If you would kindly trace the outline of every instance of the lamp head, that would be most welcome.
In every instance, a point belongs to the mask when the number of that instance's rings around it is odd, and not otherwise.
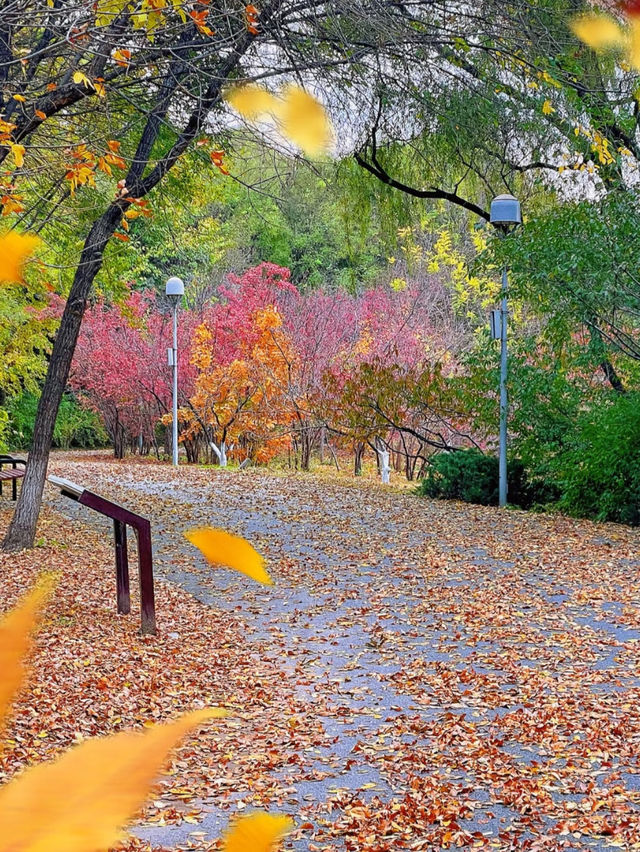
[[[184,282],[179,277],[170,277],[166,283],[165,293],[171,303],[175,308],[184,294]]]
[[[522,223],[520,203],[515,197],[509,194],[503,194],[494,198],[491,203],[490,212],[490,223],[496,226],[501,226],[506,227],[518,225]]]

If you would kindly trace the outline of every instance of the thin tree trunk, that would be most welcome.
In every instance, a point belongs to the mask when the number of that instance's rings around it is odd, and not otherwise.
[[[3,543],[3,551],[15,551],[32,547],[35,535],[57,413],[67,381],[88,297],[94,279],[100,268],[105,247],[116,228],[122,214],[118,206],[112,205],[93,225],[87,237],[80,261],[53,346],[45,382],[38,406],[26,472],[15,511]]]
[[[311,439],[309,427],[304,426],[301,431],[301,437],[300,441],[301,447],[301,461],[300,468],[304,471],[309,471],[310,467],[311,447]]]

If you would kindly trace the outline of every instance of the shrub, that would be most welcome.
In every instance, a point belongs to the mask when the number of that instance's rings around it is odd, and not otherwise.
[[[493,456],[486,455],[475,449],[441,453],[434,457],[426,470],[419,487],[419,493],[424,496],[439,498],[461,500],[465,502],[493,505],[498,503],[498,460]]]
[[[571,449],[560,457],[557,464],[558,476],[563,492],[559,504],[561,509],[573,515],[590,517],[602,521],[610,521],[632,525],[640,525],[640,394],[630,394],[616,398],[607,405],[585,412],[577,426],[577,436]]]
[[[427,469],[418,489],[419,495],[437,498],[461,500],[465,502],[486,505],[498,505],[499,461],[495,455],[487,455],[475,449],[442,453],[434,457]],[[541,480],[528,481],[523,463],[517,459],[511,459],[508,464],[508,498],[510,503],[527,509],[533,505],[547,503],[556,496],[551,485]]]

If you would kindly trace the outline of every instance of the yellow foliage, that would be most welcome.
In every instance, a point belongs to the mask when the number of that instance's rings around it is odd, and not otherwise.
[[[258,332],[257,337],[253,334],[242,340],[237,348],[237,357],[230,363],[221,364],[216,361],[211,332],[204,323],[196,331],[191,362],[200,370],[195,383],[195,391],[190,401],[193,409],[182,409],[181,420],[184,424],[182,434],[188,439],[203,432],[203,423],[222,440],[242,446],[241,453],[265,460],[273,453],[283,448],[283,435],[276,432],[288,431],[293,415],[292,405],[288,395],[292,373],[295,369],[296,361],[295,353],[288,337],[283,330],[281,316],[272,305],[254,312],[253,318],[253,330]]]
[[[102,852],[119,841],[124,826],[142,806],[158,773],[166,763],[169,753],[188,731],[205,721],[227,715],[225,710],[214,708],[188,714],[169,724],[157,725],[143,733],[125,732],[105,738],[89,740],[73,748],[53,763],[46,763],[30,768],[0,790],[0,852]]]
[[[73,82],[77,84],[82,84],[86,88],[93,88],[93,85],[91,81],[85,74],[80,71],[76,71],[73,75]]]
[[[498,281],[492,277],[477,276],[471,275],[464,255],[454,246],[451,233],[447,230],[442,229],[428,259],[427,267],[430,271],[447,270],[450,277],[453,294],[453,305],[456,310],[466,310],[466,306],[473,301],[479,302],[481,307],[486,308],[494,302],[499,286]],[[472,231],[472,240],[476,252],[482,251],[486,246],[486,237],[479,233]]]
[[[6,719],[8,709],[15,697],[22,683],[25,673],[23,662],[30,652],[32,636],[36,628],[39,614],[50,596],[55,584],[54,575],[44,575],[18,605],[10,611],[0,623],[0,716],[0,725]]]
[[[16,167],[19,168],[23,165],[24,160],[25,148],[24,146],[19,144],[11,143],[10,146],[11,151]]]
[[[258,812],[239,818],[225,836],[221,852],[273,852],[278,841],[284,837],[293,827],[293,822],[289,817]]]
[[[15,231],[11,231],[0,237],[0,282],[21,282],[23,277],[23,266],[28,256],[32,254],[40,242],[39,238],[30,234],[21,234]]]
[[[187,531],[185,536],[205,557],[209,562],[226,566],[235,570],[265,585],[273,585],[273,581],[264,568],[264,559],[244,538],[230,534],[223,530],[211,528],[201,528]]]

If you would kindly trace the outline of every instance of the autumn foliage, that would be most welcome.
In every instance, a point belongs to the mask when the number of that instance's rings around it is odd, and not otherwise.
[[[182,310],[179,324],[180,436],[190,460],[201,458],[216,461],[220,452],[239,462],[246,458],[261,464],[282,453],[293,453],[307,469],[311,451],[321,440],[350,449],[395,440],[403,452],[419,450],[420,439],[398,430],[406,425],[429,441],[431,417],[438,433],[436,445],[455,440],[455,425],[442,424],[441,379],[455,368],[448,348],[453,332],[447,311],[432,311],[447,296],[435,280],[396,287],[381,285],[354,296],[344,291],[316,290],[302,293],[291,283],[289,270],[266,262],[239,275],[229,275],[216,300],[199,310]],[[161,429],[171,423],[171,373],[166,364],[166,348],[171,345],[170,316],[151,294],[131,290],[123,304],[96,303],[87,313],[72,370],[71,383],[87,404],[101,413],[119,455],[129,448],[159,449]]]
[[[31,767],[0,788],[0,852],[103,852],[122,839],[123,827],[141,807],[170,752],[187,733],[207,721],[229,715],[223,708],[209,708],[188,713],[171,723],[153,726],[143,733],[124,731],[105,738],[90,739],[76,746],[54,761]],[[44,577],[0,623],[0,669],[2,673],[2,687],[0,691],[0,726],[5,722],[10,704],[25,678],[24,664],[39,615],[54,587],[54,578]],[[291,829],[292,821],[287,817],[256,812],[240,819],[230,828],[223,841],[223,848],[229,852],[271,852],[280,838]],[[235,547],[249,544],[237,539]]]

